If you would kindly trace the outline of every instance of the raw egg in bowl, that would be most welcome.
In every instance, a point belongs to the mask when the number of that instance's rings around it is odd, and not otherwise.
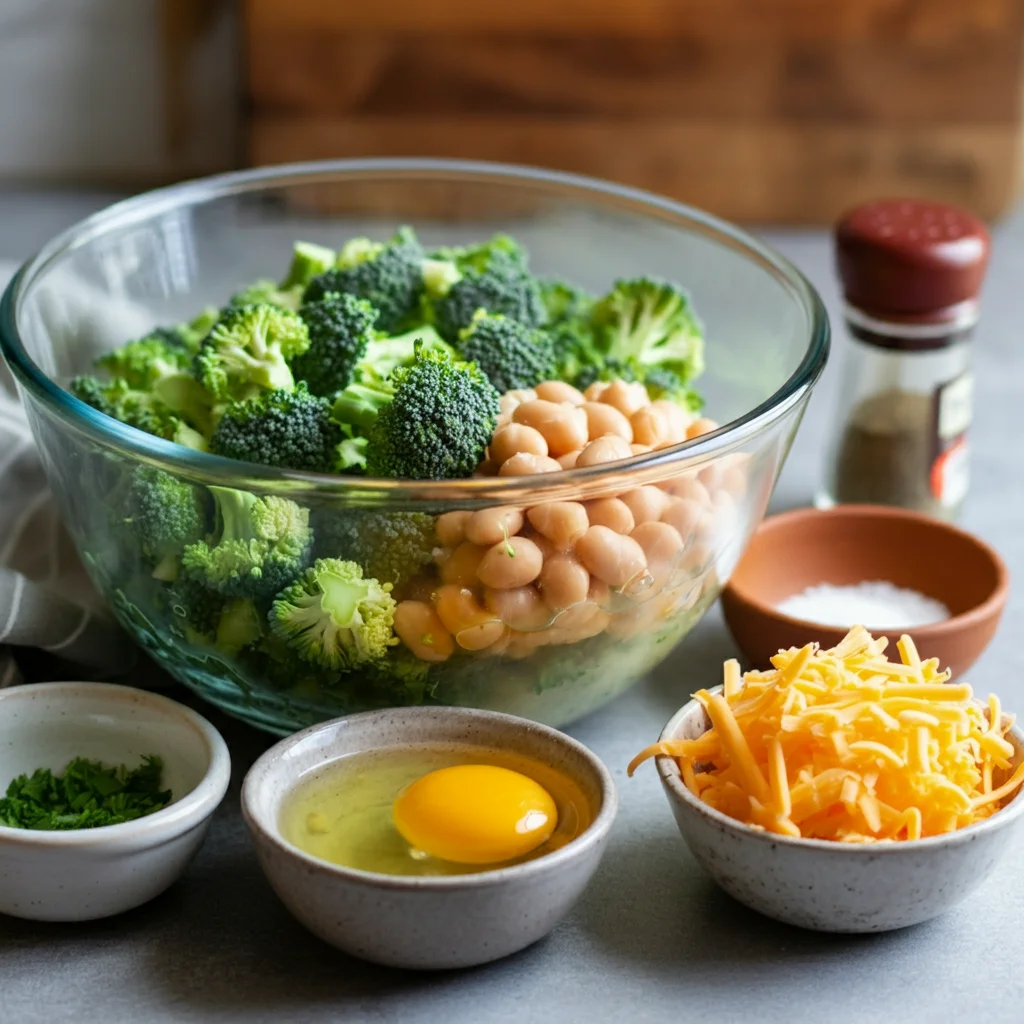
[[[242,805],[265,875],[288,909],[311,931],[347,953],[385,965],[424,969],[472,966],[508,955],[543,937],[566,914],[584,890],[600,860],[618,806],[615,785],[607,769],[589,749],[554,729],[501,713],[440,707],[386,710],[355,715],[314,726],[276,744],[255,763],[243,784]]]

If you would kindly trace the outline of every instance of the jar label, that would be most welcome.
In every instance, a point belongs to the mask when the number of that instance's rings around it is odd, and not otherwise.
[[[930,486],[933,496],[944,506],[956,506],[965,498],[969,484],[969,449],[966,435],[973,416],[973,377],[968,371],[942,385],[935,390],[935,405],[934,428],[935,452],[930,478]]]

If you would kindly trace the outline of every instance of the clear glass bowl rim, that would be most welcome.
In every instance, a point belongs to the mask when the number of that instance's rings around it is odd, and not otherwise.
[[[697,209],[656,194],[602,180],[545,169],[491,162],[418,158],[373,158],[274,165],[202,178],[146,192],[104,208],[55,236],[18,270],[0,300],[0,351],[22,387],[68,428],[118,452],[203,483],[230,482],[281,493],[293,490],[386,501],[500,500],[503,495],[521,504],[526,493],[534,495],[591,483],[609,472],[624,473],[673,466],[674,473],[730,450],[768,429],[804,397],[825,368],[830,342],[829,320],[821,299],[802,273],[780,254],[732,224]],[[130,427],[95,410],[58,385],[28,356],[17,326],[21,302],[39,274],[68,251],[84,246],[104,234],[164,213],[218,199],[290,185],[307,185],[348,179],[365,180],[376,176],[464,180],[561,190],[576,201],[633,210],[683,230],[695,230],[769,266],[785,284],[811,324],[807,348],[797,368],[777,391],[750,411],[707,434],[675,446],[612,463],[541,475],[503,478],[484,477],[441,481],[409,481],[312,473],[248,464],[187,448]]]

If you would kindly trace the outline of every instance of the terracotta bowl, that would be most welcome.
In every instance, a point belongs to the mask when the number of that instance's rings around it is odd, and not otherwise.
[[[724,616],[736,642],[753,667],[765,668],[776,651],[816,641],[826,648],[836,645],[847,631],[782,615],[776,609],[781,602],[815,584],[849,585],[868,580],[887,580],[900,587],[912,589],[944,603],[952,616],[942,622],[906,630],[873,628],[874,635],[889,635],[893,643],[901,631],[909,633],[924,658],[935,657],[957,677],[971,667],[989,644],[1001,617],[1008,593],[1008,571],[998,554],[979,539],[944,522],[916,513],[895,508],[845,504],[829,510],[801,509],[770,517],[761,524],[722,596]]]

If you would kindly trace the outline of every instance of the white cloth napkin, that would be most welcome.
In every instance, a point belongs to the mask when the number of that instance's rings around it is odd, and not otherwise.
[[[61,522],[10,373],[0,361],[0,687],[38,678],[40,660],[47,662],[42,675],[60,672],[67,678],[67,662],[80,667],[80,676],[121,676],[135,665],[138,652],[131,639],[115,624],[102,599],[89,580]],[[5,286],[16,267],[0,263],[0,286]],[[42,650],[53,658],[26,657],[29,649]],[[20,666],[30,661],[36,671],[25,674]]]

